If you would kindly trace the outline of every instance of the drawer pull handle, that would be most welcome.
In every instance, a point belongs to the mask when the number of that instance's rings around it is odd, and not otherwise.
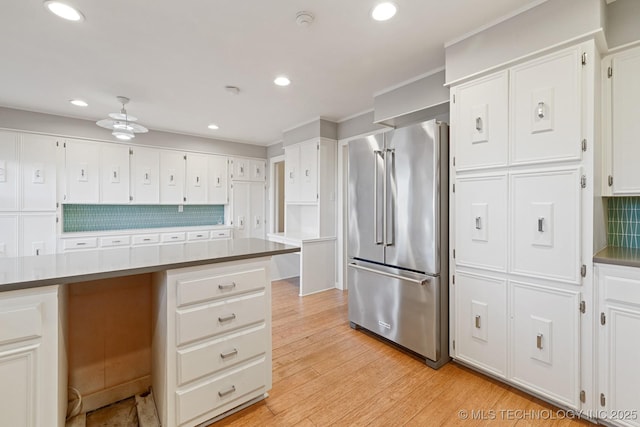
[[[539,217],[538,220],[538,232],[544,232],[544,217]]]
[[[542,341],[543,337],[543,334],[539,333],[536,338],[536,345],[538,349],[543,349]]]
[[[475,328],[480,329],[481,327],[481,317],[480,315],[476,315],[475,318]]]
[[[204,236],[201,234],[196,235],[197,238],[201,238]]]
[[[227,322],[232,320],[236,319],[236,315],[232,313],[232,314],[229,315],[224,317],[218,317],[218,321],[221,323]]]
[[[225,353],[221,353],[220,356],[223,360],[224,359],[234,356],[238,354],[238,350],[234,348],[234,349],[230,351]]]
[[[477,117],[475,120],[475,127],[476,131],[481,132],[483,127],[482,119],[481,117]]]
[[[475,227],[478,231],[479,230],[482,228],[481,221],[481,217],[477,216],[479,217],[475,217]]]
[[[179,236],[172,236],[171,239],[175,239],[174,240],[179,238],[177,237]]]
[[[545,103],[541,101],[541,102],[538,103],[536,113],[538,117],[538,118],[543,119],[545,116]]]
[[[218,287],[220,290],[231,289],[235,288],[236,287],[236,283],[234,282],[232,282],[228,284],[219,284]]]
[[[121,243],[121,241],[119,240],[114,240],[113,243]]]
[[[79,242],[75,244],[77,245],[75,246],[83,246],[87,244],[84,242]]]
[[[143,239],[143,241],[151,241],[151,239],[150,238],[147,238]]]
[[[223,391],[219,391],[218,393],[219,397],[223,398],[224,397],[236,391],[236,389],[234,385]]]

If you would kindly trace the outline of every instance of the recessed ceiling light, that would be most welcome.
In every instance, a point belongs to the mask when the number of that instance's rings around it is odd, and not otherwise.
[[[88,105],[88,103],[82,100],[78,99],[73,99],[69,101],[72,105],[79,107],[87,107]]]
[[[371,15],[374,20],[379,21],[385,21],[390,19],[397,13],[397,8],[395,4],[390,2],[385,2],[379,4],[372,10]]]
[[[289,79],[285,76],[278,76],[274,81],[275,84],[279,86],[287,86],[291,83]]]
[[[214,125],[213,123],[208,125],[208,128],[212,130],[216,130],[219,129],[219,126],[215,124]]]
[[[71,21],[76,21],[76,22],[84,20],[84,16],[80,11],[69,5],[62,2],[48,0],[44,2],[45,7],[51,12],[61,18]]]

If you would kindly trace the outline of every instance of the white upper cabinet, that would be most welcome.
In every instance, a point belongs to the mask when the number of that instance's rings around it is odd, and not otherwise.
[[[189,204],[203,204],[207,203],[208,193],[208,174],[209,164],[207,155],[189,153],[186,156],[186,198],[185,202]]]
[[[19,180],[18,171],[19,167],[18,152],[18,134],[11,132],[6,132],[2,131],[0,134],[0,210],[5,211],[14,211],[18,209],[18,186]]]
[[[226,204],[229,202],[228,197],[228,183],[227,179],[228,175],[228,159],[223,156],[212,155],[208,157],[208,175],[209,179],[208,186],[208,200],[210,204]]]
[[[477,168],[506,166],[508,159],[508,73],[504,71],[460,86],[454,90],[455,101],[453,107],[454,122],[452,128],[455,140],[455,165],[458,171]]]
[[[180,152],[165,150],[160,151],[160,204],[184,204],[185,158],[184,153]]]
[[[56,174],[57,142],[56,138],[46,136],[25,134],[22,138],[20,155],[22,204],[22,211],[51,211],[56,209],[56,199],[57,179]]]
[[[115,204],[125,204],[129,203],[130,172],[129,147],[125,145],[108,143],[102,143],[100,147],[100,174],[101,178],[100,185],[100,200],[102,203]]]
[[[256,160],[254,159],[250,161],[251,175],[251,181],[266,181],[266,162],[263,160]]]
[[[319,141],[309,141],[285,147],[285,171],[286,175],[285,188],[285,199],[287,202],[300,203],[314,203],[318,201],[318,161]]]
[[[160,155],[159,150],[151,148],[136,147],[132,149],[131,160],[131,175],[130,184],[132,196],[132,202],[138,204],[155,204],[159,203],[160,197]]]
[[[95,204],[99,203],[99,194],[100,176],[99,172],[100,162],[100,158],[96,155],[100,149],[100,144],[95,142],[82,141],[78,140],[66,140],[65,145],[65,169],[66,195],[64,202],[69,204],[74,203]]]
[[[512,241],[511,272],[536,278],[541,277],[579,285],[581,281],[581,183],[580,167],[567,169],[547,170],[536,172],[512,172],[510,188],[511,204],[511,216],[510,220]]]
[[[611,78],[608,77],[608,69],[605,75],[605,89],[610,83],[610,105],[605,105],[604,111],[606,112],[611,127],[610,134],[612,149],[612,167],[611,180],[613,193],[617,195],[640,194],[640,175],[638,171],[638,160],[640,156],[640,106],[639,102],[640,96],[640,47],[614,55],[611,59]]]
[[[292,201],[296,201],[300,199],[299,169],[300,169],[300,144],[293,144],[295,145],[288,146],[284,148],[285,154],[285,199],[287,202]]]
[[[513,68],[510,75],[511,111],[511,147],[510,151],[512,164],[519,164],[574,160],[580,160],[582,151],[581,125],[582,109],[582,50],[579,46],[558,52]]]

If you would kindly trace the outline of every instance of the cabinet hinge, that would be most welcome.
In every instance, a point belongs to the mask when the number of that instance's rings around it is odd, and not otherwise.
[[[56,216],[56,223],[59,223],[59,218],[60,217]]]
[[[63,143],[63,148],[66,148],[66,142]]]
[[[581,143],[581,147],[583,152],[586,152],[587,150],[587,140],[585,139],[583,139]]]
[[[608,78],[612,78],[613,74],[613,70],[611,66],[609,66],[607,70],[607,76]]]
[[[454,93],[453,98],[453,102],[455,105],[456,99],[456,97]]]
[[[586,392],[583,390],[581,390],[579,396],[580,401],[583,403],[587,402],[586,401]]]
[[[456,160],[455,155],[453,158],[453,166],[455,166]]]
[[[585,301],[581,301],[579,305],[579,310],[583,315],[586,311],[586,303]]]
[[[606,323],[606,314],[603,312],[601,312],[600,317],[600,321],[601,325],[605,325]]]
[[[601,392],[600,397],[600,405],[604,407],[605,405],[606,407],[606,398],[603,392],[602,394]]]
[[[454,339],[452,345],[453,343],[453,348],[455,351],[455,341]]]
[[[580,182],[581,188],[586,188],[587,183],[586,176],[587,175],[582,175]]]
[[[319,200],[319,195],[317,192],[317,200]]]
[[[456,251],[457,250],[453,249],[453,257],[455,260],[456,256]]]
[[[613,177],[614,176],[610,175],[608,177],[608,185],[610,188],[613,184]]]
[[[56,202],[56,208],[59,208],[59,202]]]
[[[185,197],[183,197],[183,201],[186,202],[187,200],[187,198]]]
[[[452,275],[452,284],[455,285],[455,275]]]
[[[452,192],[455,193],[455,183],[454,183],[452,188]]]
[[[581,267],[580,274],[581,272],[581,277],[586,277],[587,271],[587,266],[583,264]]]
[[[131,147],[129,150],[129,155],[133,155],[133,150]]]
[[[187,160],[187,155],[184,155],[183,158],[185,160]]]
[[[585,52],[583,52],[581,58],[581,62],[583,66],[587,64],[587,53]]]
[[[56,147],[59,147],[59,141],[56,141]]]
[[[131,201],[133,201],[133,196],[130,196],[129,199]]]
[[[317,146],[317,150],[321,149],[320,148],[319,143]]]

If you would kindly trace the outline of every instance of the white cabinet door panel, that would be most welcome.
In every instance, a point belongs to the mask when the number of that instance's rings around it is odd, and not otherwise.
[[[299,201],[304,202],[316,202],[318,199],[318,150],[319,152],[318,142],[309,142],[300,145],[299,173]]]
[[[294,202],[300,200],[300,183],[299,179],[300,161],[300,144],[295,144],[284,148],[285,154],[285,202]]]
[[[500,166],[506,166],[508,157],[508,75],[506,71],[460,86],[456,90],[456,98],[453,114],[455,114],[455,150],[456,168],[461,171],[467,169]]]
[[[580,314],[579,310],[580,294],[574,291],[562,290],[511,281],[511,316],[512,380],[516,383],[575,409],[579,407],[580,380]]]
[[[616,55],[612,60],[613,75],[611,79],[611,110],[610,114],[612,129],[613,169],[613,194],[640,194],[640,175],[638,171],[638,160],[640,156],[640,144],[638,139],[640,134],[640,106],[637,102],[640,98],[640,47]]]
[[[160,193],[160,153],[158,149],[139,147],[135,147],[131,156],[131,190],[133,198],[133,203],[140,204],[154,204],[159,203]]]
[[[18,238],[19,231],[18,227],[18,215],[12,214],[2,214],[0,217],[0,258],[9,257],[15,257],[19,255]]]
[[[129,147],[125,145],[109,143],[102,143],[100,149],[100,171],[101,179],[100,183],[101,203],[120,204],[129,204],[130,167],[129,160]]]
[[[56,139],[51,137],[26,134],[22,136],[20,159],[22,179],[22,209],[35,211],[56,210],[56,205],[57,174],[56,167]],[[99,196],[96,191],[95,197]]]
[[[574,284],[581,284],[581,201],[580,168],[570,168],[535,172],[512,172],[510,188],[511,202],[511,233],[512,239],[511,272],[534,277],[543,277]]]
[[[457,177],[456,182],[456,190],[455,194],[456,206],[455,217],[456,261],[458,266],[466,266],[504,272],[507,267],[507,208],[508,184],[507,175],[503,174]]]
[[[18,184],[19,180],[18,175],[19,164],[18,155],[18,134],[11,132],[6,132],[2,131],[0,134],[0,210],[5,211],[14,211],[18,210]]]
[[[251,236],[251,227],[250,223],[251,207],[251,184],[248,182],[234,182],[232,188],[232,224],[234,228],[234,237],[239,238],[246,238]]]
[[[251,180],[254,181],[264,182],[266,178],[266,173],[265,175],[266,167],[266,162],[262,160],[250,160],[251,174]]]
[[[65,203],[76,203],[97,204],[99,201],[99,166],[100,158],[95,154],[99,153],[100,145],[99,143],[83,141],[67,140],[65,150],[65,158],[66,194]]]
[[[471,274],[459,271],[456,274],[455,310],[456,316],[455,324],[456,354],[457,358],[486,370],[497,376],[505,378],[507,374],[507,285],[506,280]]]
[[[581,50],[577,48],[571,48],[524,64],[513,68],[510,75],[511,91],[511,162],[516,164],[570,160],[581,160],[582,79]]]
[[[56,253],[56,213],[46,214],[23,214],[20,219],[21,236],[21,254],[25,256],[36,256]]]
[[[184,204],[185,166],[184,153],[165,150],[160,152],[160,204]]]
[[[227,179],[228,173],[228,159],[223,156],[211,155],[213,156],[209,156],[208,173],[209,180],[208,185],[208,201],[212,204],[226,204],[229,202],[228,197],[228,183]]]
[[[191,204],[207,204],[208,188],[208,174],[209,164],[207,155],[194,154],[188,153],[186,157],[186,203]]]
[[[250,228],[250,237],[264,239],[265,237],[265,223],[264,219],[265,211],[265,195],[266,191],[264,183],[255,182],[250,185],[250,207],[251,211]]]
[[[233,180],[250,180],[250,170],[249,172],[250,164],[250,160],[242,158],[233,158],[232,161],[232,176]]]

